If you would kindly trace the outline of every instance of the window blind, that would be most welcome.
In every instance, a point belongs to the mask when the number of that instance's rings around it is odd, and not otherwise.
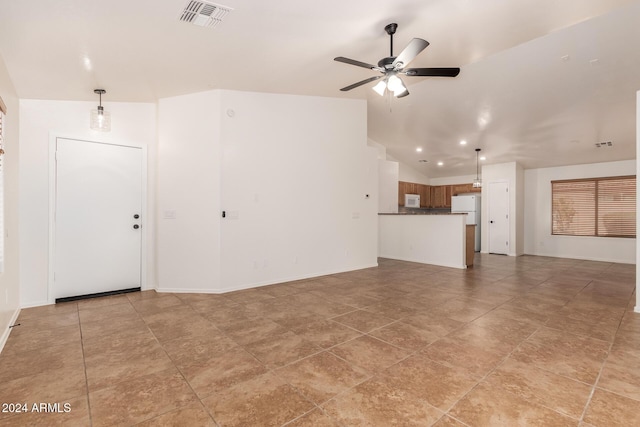
[[[552,181],[552,234],[557,235],[588,236],[617,237],[636,237],[636,176],[625,176],[623,177],[614,177],[574,180]]]

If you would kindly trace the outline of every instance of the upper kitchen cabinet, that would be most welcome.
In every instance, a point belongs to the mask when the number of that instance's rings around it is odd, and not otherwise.
[[[398,205],[404,206],[405,202],[405,194],[415,194],[420,195],[420,207],[425,208],[429,208],[430,199],[430,195],[429,190],[430,186],[422,184],[400,181],[398,183]]]

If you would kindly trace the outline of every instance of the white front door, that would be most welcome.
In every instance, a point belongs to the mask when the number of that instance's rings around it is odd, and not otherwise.
[[[509,195],[509,187],[507,182],[490,182],[488,190],[489,195],[488,206],[488,210],[489,216],[488,220],[489,230],[489,253],[500,254],[508,254],[510,243],[509,232],[510,228],[509,209],[510,202]]]
[[[58,138],[56,142],[56,163],[54,255],[53,297],[57,299],[141,287],[141,227],[143,222],[142,213],[142,148]]]

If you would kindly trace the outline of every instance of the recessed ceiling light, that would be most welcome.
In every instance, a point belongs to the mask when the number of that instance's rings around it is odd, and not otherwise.
[[[465,140],[461,140],[460,143],[460,145],[466,145],[467,143],[467,141]]]
[[[439,166],[443,166],[444,163],[441,161],[440,161],[436,164]]]
[[[486,156],[482,156],[478,158],[481,160],[482,161],[486,160]]]
[[[422,148],[421,147],[417,147],[416,150],[416,152],[422,152]]]

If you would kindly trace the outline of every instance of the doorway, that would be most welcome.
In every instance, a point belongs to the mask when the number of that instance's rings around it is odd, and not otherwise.
[[[508,182],[490,182],[488,190],[489,200],[488,208],[489,218],[489,253],[506,255],[509,253],[510,239],[510,231],[509,208],[510,204],[509,187]]]
[[[62,138],[55,138],[55,184],[53,202],[53,228],[52,275],[50,294],[56,301],[98,294],[108,294],[141,287],[143,206],[142,202],[143,186],[143,155],[141,147],[136,147]]]

